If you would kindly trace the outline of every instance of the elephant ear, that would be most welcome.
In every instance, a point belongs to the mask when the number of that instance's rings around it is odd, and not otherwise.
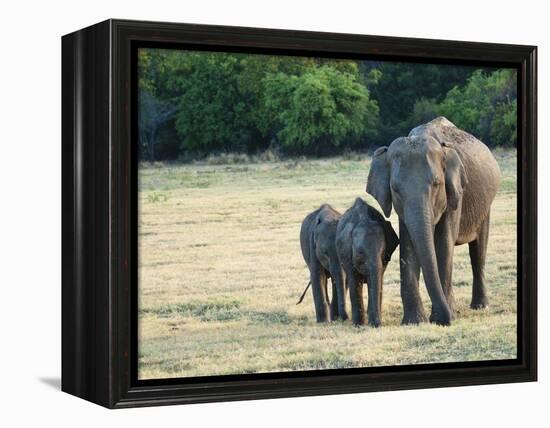
[[[392,255],[399,243],[399,239],[392,226],[389,221],[385,221],[384,228],[384,232],[386,244],[385,248],[384,261],[385,263],[389,263]]]
[[[446,168],[445,169],[445,187],[448,205],[452,210],[456,210],[461,199],[464,189],[467,184],[467,179],[463,163],[452,143],[445,142],[441,143],[444,148]]]
[[[392,200],[390,188],[390,170],[387,158],[387,153],[388,147],[384,146],[377,149],[374,153],[367,181],[366,192],[373,196],[377,201],[382,209],[386,217],[390,217],[392,205]]]

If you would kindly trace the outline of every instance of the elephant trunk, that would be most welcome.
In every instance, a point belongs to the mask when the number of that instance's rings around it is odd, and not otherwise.
[[[368,277],[368,306],[367,310],[368,316],[368,324],[374,327],[379,327],[381,324],[381,306],[382,284],[382,266],[377,267],[369,270]]]
[[[432,303],[432,314],[429,320],[441,325],[450,325],[452,316],[442,288],[438,270],[434,241],[434,230],[433,217],[427,208],[428,204],[419,204],[421,205],[418,209],[410,211],[408,216],[405,217],[405,224],[412,240],[416,255],[421,267],[426,287]]]

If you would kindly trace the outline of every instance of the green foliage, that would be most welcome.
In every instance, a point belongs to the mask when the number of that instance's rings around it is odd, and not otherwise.
[[[412,111],[410,115],[406,121],[408,124],[408,128],[411,129],[416,126],[420,124],[425,123],[431,120],[440,115],[440,106],[434,98],[428,98],[422,97],[416,101],[413,107]]]
[[[269,135],[272,128],[272,119],[267,113],[262,102],[264,89],[263,82],[265,74],[278,70],[284,70],[290,73],[298,73],[314,65],[313,59],[304,58],[292,58],[225,53],[183,51],[176,56],[168,55],[167,62],[171,65],[166,68],[174,71],[164,86],[172,93],[178,104],[175,126],[180,138],[180,154],[187,152],[204,153],[215,151],[256,151],[267,148]]]
[[[365,74],[363,76],[364,81],[367,88],[375,87],[379,82],[382,77],[382,73],[383,72],[378,69],[374,68],[369,71]]]
[[[172,80],[179,71],[179,64],[177,60],[180,55],[179,51],[159,49],[139,49],[138,54],[138,85],[139,89],[138,132],[142,157],[152,161],[167,158],[176,158],[178,151],[178,141],[174,137],[174,125],[173,118],[177,108],[177,96],[172,89]]]
[[[281,155],[325,155],[365,149],[388,144],[395,138],[408,134],[410,129],[439,115],[445,115],[458,126],[472,133],[491,146],[515,144],[517,128],[516,73],[510,69],[492,70],[461,66],[333,59],[159,49],[140,49],[138,53],[138,82],[139,90],[138,127],[141,158],[153,161],[167,159],[189,160],[227,153],[240,153],[249,157],[269,150],[277,157]]]
[[[246,70],[236,55],[222,53],[210,54],[195,52],[186,54],[183,58],[185,68],[177,75],[173,84],[179,94],[178,103],[179,108],[176,117],[176,128],[181,139],[181,146],[182,150],[209,152],[213,150],[241,150],[245,148],[248,141],[254,137],[254,127],[252,119],[252,113],[257,105],[247,88],[239,85],[238,76]]]
[[[324,65],[299,76],[278,73],[267,77],[265,84],[265,104],[277,120],[277,124],[280,130],[277,134],[284,146],[295,152],[322,153],[324,149],[340,146],[345,141],[358,141],[361,137],[374,134],[378,113],[378,106],[369,96],[369,90],[358,81],[357,68],[350,67],[345,71],[341,71],[329,65]]]
[[[373,65],[382,73],[372,90],[373,98],[378,102],[380,110],[380,144],[387,144],[399,136],[407,135],[410,129],[420,123],[411,121],[411,113],[415,105],[421,98],[430,99],[440,102],[451,88],[464,83],[473,70],[471,67],[455,66],[448,66],[433,64],[419,64],[388,62]],[[364,72],[370,69],[367,66]]]
[[[480,70],[475,71],[470,77],[465,87],[455,87],[451,89],[439,107],[439,112],[460,127],[470,132],[487,144],[494,146],[512,146],[516,144],[517,138],[517,82],[515,70],[502,69],[489,74]]]

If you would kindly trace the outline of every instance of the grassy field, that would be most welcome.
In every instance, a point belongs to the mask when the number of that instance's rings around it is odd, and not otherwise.
[[[516,358],[516,151],[497,151],[496,155],[503,174],[499,193],[493,205],[486,274],[491,308],[481,311],[470,311],[471,275],[467,244],[456,248],[454,266],[454,287],[458,310],[457,319],[450,328],[431,325],[401,326],[402,308],[399,292],[399,249],[395,253],[384,278],[384,297],[381,328],[353,327],[348,321],[322,325],[316,324],[311,292],[299,307],[295,304],[310,277],[300,251],[299,230],[304,216],[325,201],[344,212],[358,195],[379,206],[364,191],[370,160],[363,156],[330,159],[223,165],[143,165],[140,171],[139,262],[139,379],[408,364]],[[420,283],[425,307],[429,313],[430,305],[424,286]],[[392,213],[392,221],[397,232],[397,217]]]

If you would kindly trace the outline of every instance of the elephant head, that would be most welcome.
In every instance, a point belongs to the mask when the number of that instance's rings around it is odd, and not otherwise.
[[[385,215],[389,217],[393,205],[401,221],[405,224],[413,243],[415,252],[423,273],[425,282],[433,304],[432,312],[438,313],[444,321],[451,318],[450,309],[440,297],[442,292],[441,283],[438,272],[434,240],[434,228],[446,212],[460,212],[461,208],[463,190],[467,183],[463,164],[454,146],[450,143],[443,142],[435,135],[424,133],[420,135],[412,135],[394,140],[389,147],[381,147],[375,151],[368,179],[366,191],[378,201]],[[440,302],[439,307],[433,302]]]
[[[312,237],[316,255],[318,259],[326,270],[330,272],[332,265],[338,265],[338,260],[335,247],[336,230],[338,221],[340,214],[336,212],[329,205],[323,205],[320,210],[315,220]]]

